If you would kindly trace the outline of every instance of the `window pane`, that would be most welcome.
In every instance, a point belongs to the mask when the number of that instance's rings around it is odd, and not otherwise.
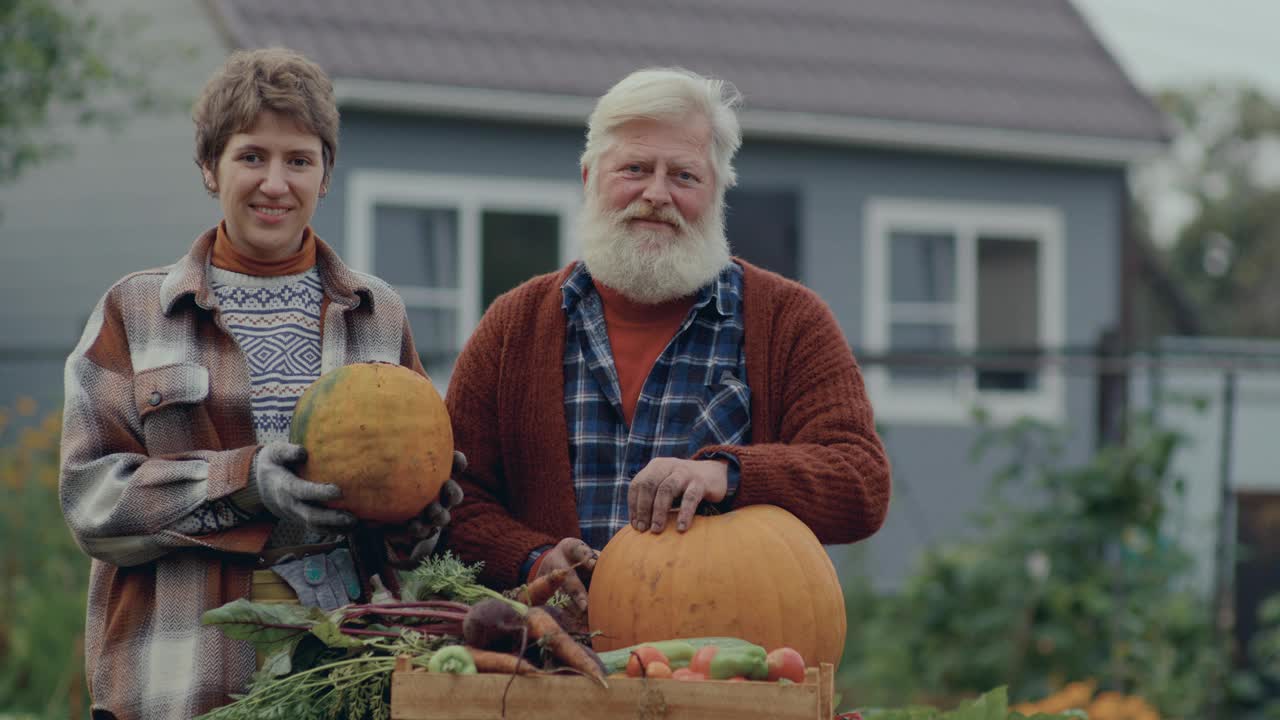
[[[953,235],[942,233],[893,232],[890,237],[890,298],[892,302],[953,302],[955,298],[955,282],[956,242]]]
[[[559,219],[558,215],[487,211],[481,217],[483,242],[482,275],[481,281],[483,305],[486,309],[496,297],[531,277],[559,269]]]
[[[457,288],[459,271],[457,210],[447,208],[432,208],[377,205],[374,211],[374,274],[395,286],[411,286],[433,288]]]
[[[407,312],[413,333],[415,346],[430,377],[437,388],[443,393],[459,351],[457,339],[457,325],[458,315],[456,310],[439,308],[408,308]]]
[[[979,351],[1009,358],[1015,361],[1021,356],[1033,357],[1039,349],[1039,293],[1038,259],[1041,245],[1032,238],[980,237],[977,242],[978,274],[977,278],[978,310],[977,338]],[[979,390],[1031,390],[1037,386],[1038,374],[1034,369],[979,369],[977,380]]]
[[[927,363],[928,355],[949,355],[955,351],[954,329],[951,325],[941,324],[894,323],[890,327],[891,351],[918,354],[926,361],[920,364],[898,364],[890,367],[891,381],[895,383],[932,386],[943,385],[954,387],[959,375],[959,368],[949,365],[931,365]]]

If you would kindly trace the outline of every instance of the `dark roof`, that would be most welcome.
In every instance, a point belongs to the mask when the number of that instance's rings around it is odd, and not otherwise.
[[[950,127],[996,129],[1050,136],[1150,143],[1164,141],[1167,127],[1150,100],[1137,90],[1068,0],[211,0],[234,46],[286,45],[308,54],[338,79],[384,81],[448,88],[474,88],[537,95],[596,97],[631,70],[654,65],[677,65],[732,81],[746,97],[746,110]]]

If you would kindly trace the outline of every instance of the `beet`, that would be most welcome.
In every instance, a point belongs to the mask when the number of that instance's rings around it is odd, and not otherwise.
[[[490,598],[477,602],[467,613],[463,622],[463,636],[467,645],[482,649],[509,652],[519,648],[525,625],[524,620],[511,605],[504,601]]]

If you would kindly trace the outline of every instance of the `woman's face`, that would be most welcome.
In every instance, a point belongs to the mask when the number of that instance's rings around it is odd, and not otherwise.
[[[289,117],[264,110],[251,128],[230,137],[215,168],[203,168],[207,186],[218,194],[229,239],[236,250],[256,260],[271,261],[287,258],[300,250],[303,234],[324,191],[324,164],[321,140]]]

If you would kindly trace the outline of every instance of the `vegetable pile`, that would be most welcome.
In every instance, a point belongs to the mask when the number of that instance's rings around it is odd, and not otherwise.
[[[562,672],[580,673],[604,684],[606,669],[573,618],[560,608],[570,601],[555,585],[567,576],[545,577],[518,592],[528,603],[509,598],[476,582],[481,565],[467,566],[449,553],[430,558],[404,580],[401,599],[379,588],[371,603],[347,605],[330,612],[295,605],[255,603],[241,599],[205,613],[202,623],[216,627],[231,638],[250,641],[265,660],[251,681],[248,693],[201,717],[211,720],[275,717],[302,718],[388,718],[391,674],[399,656],[408,656],[414,665],[432,672],[462,674],[488,672],[514,675]]]

